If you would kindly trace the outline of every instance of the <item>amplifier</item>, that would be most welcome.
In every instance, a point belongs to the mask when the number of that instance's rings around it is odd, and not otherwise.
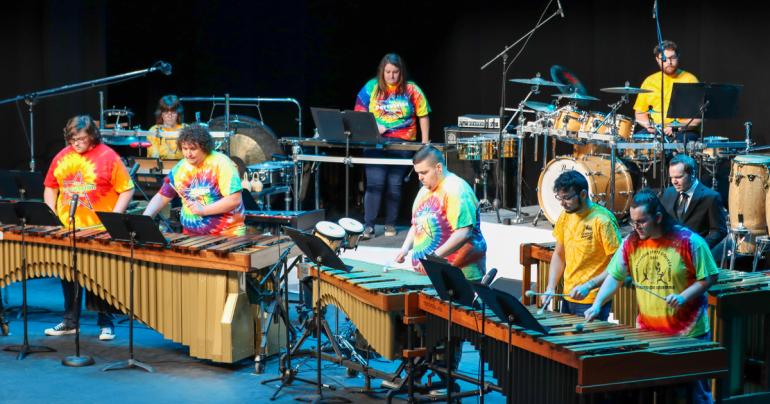
[[[471,114],[467,114],[458,117],[458,126],[466,128],[493,129],[500,129],[500,120],[499,116],[491,115]]]

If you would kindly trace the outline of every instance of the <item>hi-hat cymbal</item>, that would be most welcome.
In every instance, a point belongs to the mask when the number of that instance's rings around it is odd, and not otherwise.
[[[562,85],[558,83],[552,81],[544,80],[538,76],[528,79],[521,78],[517,79],[510,79],[509,81],[514,83],[525,84],[535,86],[533,85],[544,86],[552,86],[557,87]]]
[[[567,93],[555,94],[551,97],[555,97],[575,100],[580,101],[598,101],[599,99],[595,97],[587,95],[583,95],[576,92],[571,92],[573,93]]]
[[[555,105],[548,103],[541,102],[535,101],[527,101],[523,104],[534,111],[541,112],[550,113],[555,111],[556,107]]]
[[[600,91],[608,93],[619,94],[624,94],[628,95],[635,94],[648,93],[653,91],[651,90],[634,87],[626,86],[621,87],[613,87],[601,88]]]

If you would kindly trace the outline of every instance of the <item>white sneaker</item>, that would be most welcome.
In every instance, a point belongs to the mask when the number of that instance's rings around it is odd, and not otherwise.
[[[110,327],[102,327],[101,330],[99,337],[99,340],[103,341],[107,341],[115,339],[115,335],[112,328]]]
[[[57,336],[75,334],[77,330],[73,327],[67,327],[64,322],[62,322],[52,328],[45,329],[44,333],[48,336]]]

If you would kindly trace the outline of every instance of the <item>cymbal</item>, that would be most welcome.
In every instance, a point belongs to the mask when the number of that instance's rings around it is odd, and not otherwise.
[[[649,93],[653,91],[651,90],[634,87],[626,86],[622,87],[613,87],[601,88],[600,91],[608,93],[619,94],[625,94],[629,95],[634,94]]]
[[[259,121],[255,122],[254,123],[255,119],[250,117],[236,114],[230,114],[229,119],[229,127],[231,130],[235,130],[243,128],[255,128],[260,125]],[[210,127],[224,128],[224,116],[220,116],[210,120],[208,123]]]
[[[130,110],[126,109],[106,109],[104,110],[103,111],[104,115],[110,117],[114,116],[123,117],[127,116],[131,117],[135,114]]]
[[[550,113],[555,111],[556,107],[555,105],[548,103],[541,102],[535,101],[527,101],[523,104],[534,111],[541,112]]]
[[[595,97],[587,95],[583,95],[577,92],[574,92],[570,93],[565,93],[555,94],[551,96],[554,97],[570,99],[580,101],[598,101],[599,99]]]
[[[552,86],[557,87],[562,85],[558,83],[552,81],[544,80],[538,76],[528,79],[521,78],[517,79],[510,79],[509,81],[514,83],[525,84],[535,86],[533,85],[544,86]]]

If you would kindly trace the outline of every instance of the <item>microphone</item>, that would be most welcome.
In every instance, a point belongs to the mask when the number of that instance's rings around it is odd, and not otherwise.
[[[403,182],[406,183],[408,183],[412,174],[414,170],[414,168],[412,167],[407,175],[403,178]]]
[[[496,276],[498,271],[497,268],[492,268],[485,274],[480,283],[486,286],[489,286]]]
[[[557,0],[558,11],[562,19],[563,18],[565,17],[563,9],[561,5],[560,0]]]
[[[129,177],[133,178],[140,167],[140,164],[138,163],[134,163],[134,164],[130,170],[129,171]]]
[[[73,194],[71,197],[69,213],[69,218],[70,222],[74,222],[74,219],[78,203],[79,198],[79,194]]]
[[[652,11],[652,18],[655,19],[656,19],[657,15],[657,0],[654,0]]]
[[[159,71],[165,75],[168,76],[172,74],[172,65],[169,63],[162,61],[157,62]]]

